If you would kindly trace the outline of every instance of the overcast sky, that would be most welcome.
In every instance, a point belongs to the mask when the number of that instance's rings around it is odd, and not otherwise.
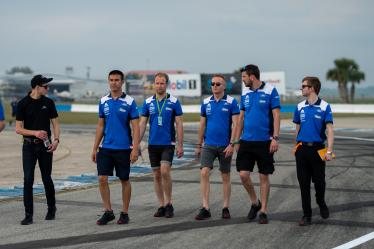
[[[222,0],[201,1],[191,0],[186,1],[170,0],[146,1],[142,0],[132,1],[90,1],[72,0],[58,1],[36,0],[30,1],[0,0],[0,74],[14,66],[30,66],[35,72],[50,73],[64,73],[66,66],[73,66],[77,76],[85,76],[87,66],[91,66],[91,76],[104,79],[109,70],[116,68],[126,71],[150,69],[154,70],[179,69],[194,73],[230,72],[246,64],[257,64],[262,71],[285,71],[288,86],[296,87],[305,75],[318,75],[325,82],[326,71],[333,66],[334,58],[346,57],[354,59],[367,76],[363,86],[374,85],[374,1],[346,0],[316,0],[312,1],[288,0],[278,1]]]

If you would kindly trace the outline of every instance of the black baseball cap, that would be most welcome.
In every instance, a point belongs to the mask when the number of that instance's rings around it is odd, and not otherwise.
[[[54,79],[52,78],[47,78],[39,74],[40,75],[35,75],[31,80],[31,87],[34,88],[37,86],[44,86],[46,85]]]

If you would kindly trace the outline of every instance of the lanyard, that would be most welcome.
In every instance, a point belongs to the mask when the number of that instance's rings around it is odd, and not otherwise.
[[[159,103],[159,102],[157,98],[156,97],[156,102],[158,110],[159,116],[163,115],[162,114],[162,111],[167,100],[167,96],[166,95],[164,102],[161,107],[161,108],[160,110]]]

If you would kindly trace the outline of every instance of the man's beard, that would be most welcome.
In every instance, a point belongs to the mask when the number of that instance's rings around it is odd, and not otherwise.
[[[252,83],[252,82],[245,83],[244,81],[245,86],[251,88],[253,84]]]
[[[161,95],[165,93],[167,91],[165,90],[156,90],[157,93]]]

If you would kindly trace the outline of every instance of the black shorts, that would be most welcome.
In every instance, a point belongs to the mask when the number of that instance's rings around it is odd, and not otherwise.
[[[274,164],[273,153],[269,153],[270,145],[271,141],[248,141],[240,140],[240,147],[237,156],[236,163],[237,171],[248,171],[253,172],[254,166],[257,161],[258,172],[266,175],[274,173]]]
[[[173,161],[175,146],[173,145],[149,145],[148,148],[149,157],[152,169],[153,168],[160,168],[162,162],[170,165],[171,167]]]
[[[113,168],[116,172],[116,176],[123,180],[128,180],[130,172],[130,157],[131,149],[126,149],[122,150],[112,149],[100,148],[97,154],[97,165],[98,175],[105,176],[113,176]]]

